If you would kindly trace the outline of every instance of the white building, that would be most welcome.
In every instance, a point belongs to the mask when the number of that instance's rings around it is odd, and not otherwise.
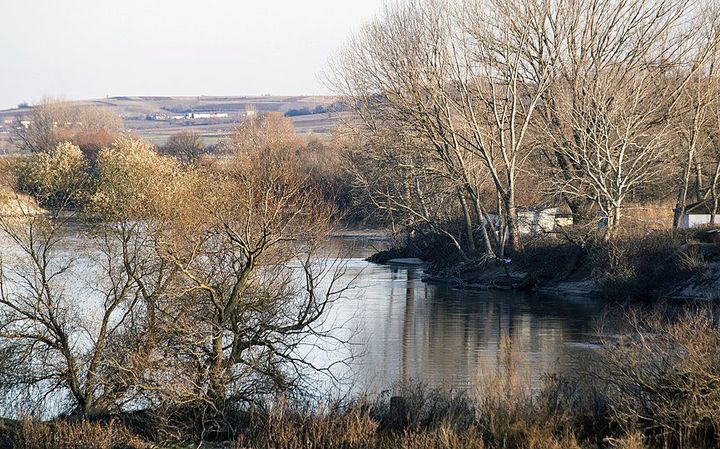
[[[680,229],[686,229],[713,224],[720,224],[720,218],[718,215],[712,216],[712,204],[708,201],[702,201],[693,203],[686,206],[685,213],[681,216]]]
[[[554,232],[559,228],[572,225],[573,221],[571,214],[566,214],[562,213],[556,208],[547,208],[543,209],[536,209],[518,210],[517,215],[519,232],[523,235],[536,235],[549,234]],[[491,213],[487,215],[494,227],[499,227],[499,219],[497,214]],[[487,220],[483,217],[483,222],[487,225]]]
[[[207,113],[205,112],[201,113],[197,113],[193,112],[187,114],[187,118],[194,119],[199,119],[222,118],[227,118],[229,114],[225,113]]]
[[[568,226],[572,225],[572,216],[568,214],[563,214],[558,211],[558,208],[545,208],[547,209],[529,210],[522,210],[517,212],[519,232],[525,235],[529,234],[532,235],[546,234],[554,232],[559,227]]]

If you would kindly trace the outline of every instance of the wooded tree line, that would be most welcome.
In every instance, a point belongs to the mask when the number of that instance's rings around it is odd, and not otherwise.
[[[393,223],[411,228],[427,228],[447,236],[464,258],[480,253],[493,257],[521,249],[517,217],[518,201],[524,207],[565,204],[571,211],[576,225],[596,226],[599,213],[606,217],[605,239],[613,239],[619,231],[627,202],[649,200],[676,193],[675,226],[690,201],[708,200],[717,214],[720,167],[718,79],[718,11],[715,4],[685,0],[654,1],[648,0],[405,0],[388,4],[381,13],[352,38],[334,62],[328,78],[333,88],[347,98],[361,120],[350,124],[355,141],[350,164],[358,191]],[[464,232],[456,231],[459,216]]]

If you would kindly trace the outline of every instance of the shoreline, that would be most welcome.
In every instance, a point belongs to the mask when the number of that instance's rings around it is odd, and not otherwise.
[[[533,291],[561,296],[600,297],[608,300],[651,301],[703,301],[720,300],[720,243],[702,241],[706,231],[698,229],[669,234],[665,233],[650,234],[640,237],[628,237],[613,243],[597,242],[582,248],[569,243],[549,239],[529,245],[523,253],[515,254],[510,266],[481,260],[463,262],[438,249],[419,254],[408,247],[392,248],[374,254],[366,259],[373,263],[402,266],[404,261],[412,261],[412,265],[425,267],[422,282],[450,285],[458,289],[477,290]]]

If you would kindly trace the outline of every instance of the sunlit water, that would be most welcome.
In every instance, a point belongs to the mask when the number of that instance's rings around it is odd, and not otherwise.
[[[545,374],[582,372],[596,355],[598,320],[602,315],[604,305],[598,300],[513,292],[462,290],[445,285],[432,285],[422,281],[423,268],[379,265],[368,262],[364,259],[385,245],[384,238],[377,236],[355,235],[331,240],[326,249],[328,255],[341,257],[340,261],[346,272],[339,284],[349,284],[349,289],[336,299],[325,320],[325,325],[336,336],[350,344],[335,344],[319,341],[307,351],[310,360],[317,366],[333,366],[334,380],[319,375],[315,387],[334,395],[353,393],[376,393],[393,387],[404,381],[420,381],[432,387],[468,389],[505,374],[510,356],[517,371],[536,387]],[[74,277],[76,284],[72,288],[84,291],[83,297],[92,297],[93,263],[82,257]],[[68,241],[68,251],[77,251],[83,240],[79,234]],[[92,299],[83,305],[85,318],[93,317]],[[3,249],[7,256],[7,241]]]
[[[327,320],[346,330],[352,330],[351,346],[357,355],[342,373],[352,391],[378,392],[404,381],[420,381],[430,386],[466,389],[485,384],[489,379],[504,375],[510,358],[516,371],[534,386],[538,386],[545,374],[559,373],[569,375],[584,371],[597,352],[597,331],[604,307],[600,301],[587,298],[567,297],[499,291],[460,290],[447,285],[432,285],[422,281],[423,268],[379,265],[367,262],[363,259],[375,251],[379,241],[355,237],[351,239],[336,239],[333,246],[343,248],[350,256],[345,259],[348,278],[354,278],[354,288],[335,303]],[[336,350],[319,355],[316,350],[314,356],[325,360],[339,358],[342,351]]]

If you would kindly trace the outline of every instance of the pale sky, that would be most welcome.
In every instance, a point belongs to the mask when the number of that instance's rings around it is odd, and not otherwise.
[[[34,103],[46,95],[75,99],[128,95],[296,95],[329,94],[318,76],[326,67],[328,58],[342,47],[343,42],[380,8],[382,0],[22,0],[0,0],[0,109],[12,107],[23,101]]]

